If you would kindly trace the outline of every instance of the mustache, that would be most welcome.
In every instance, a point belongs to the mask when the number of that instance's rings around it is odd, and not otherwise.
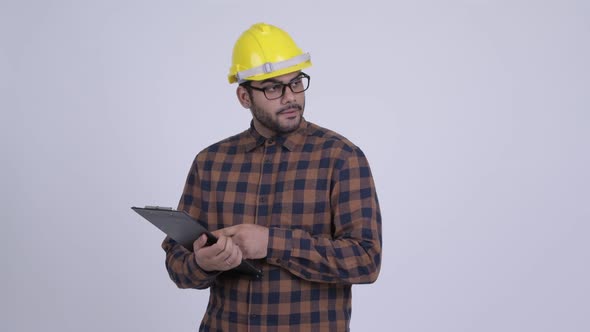
[[[280,109],[279,110],[277,113],[278,114],[294,109],[298,110],[302,110],[303,108],[301,105],[297,104],[293,103],[295,104],[290,104],[285,106]]]

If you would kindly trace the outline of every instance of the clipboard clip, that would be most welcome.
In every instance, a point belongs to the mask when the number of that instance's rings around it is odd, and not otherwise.
[[[172,210],[174,209],[171,207],[155,206],[150,206],[146,205],[145,208],[146,209],[159,210],[163,210],[167,211]]]

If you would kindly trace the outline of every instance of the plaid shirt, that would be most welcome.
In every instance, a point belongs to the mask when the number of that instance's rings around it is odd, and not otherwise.
[[[362,151],[341,135],[303,120],[298,130],[288,135],[265,139],[253,128],[208,147],[196,156],[189,173],[179,207],[212,230],[244,223],[252,223],[269,227],[269,240],[266,259],[255,261],[263,271],[263,277],[258,280],[232,273],[205,272],[195,263],[194,254],[167,237],[161,245],[166,252],[166,266],[172,280],[181,288],[210,289],[209,304],[200,327],[200,331],[348,331],[351,314],[351,284],[375,282],[379,272],[381,259],[381,217],[376,193],[369,165]]]

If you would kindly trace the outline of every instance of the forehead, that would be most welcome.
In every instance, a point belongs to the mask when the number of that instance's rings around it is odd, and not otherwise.
[[[267,82],[286,83],[290,82],[292,80],[297,77],[301,74],[301,71],[297,71],[295,72],[286,74],[274,77],[260,81],[257,81],[261,84],[263,84]]]

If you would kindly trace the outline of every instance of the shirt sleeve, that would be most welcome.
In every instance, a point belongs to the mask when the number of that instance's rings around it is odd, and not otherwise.
[[[188,250],[167,236],[162,243],[162,247],[166,253],[165,265],[172,281],[180,288],[194,288],[201,289],[208,288],[213,282],[220,272],[209,272],[202,269],[196,262],[193,252]],[[201,191],[198,182],[197,160],[196,157],[187,177],[183,193],[177,209],[185,211],[194,218],[198,220],[200,213]]]
[[[331,197],[332,219],[331,224],[333,231],[330,235],[313,236],[303,229],[270,228],[266,262],[285,268],[295,275],[306,280],[317,282],[353,284],[358,283],[371,283],[376,280],[380,270],[382,241],[381,228],[381,215],[373,178],[366,158],[360,149],[356,148],[349,156],[341,159],[342,163],[338,163],[332,177],[333,186]]]

